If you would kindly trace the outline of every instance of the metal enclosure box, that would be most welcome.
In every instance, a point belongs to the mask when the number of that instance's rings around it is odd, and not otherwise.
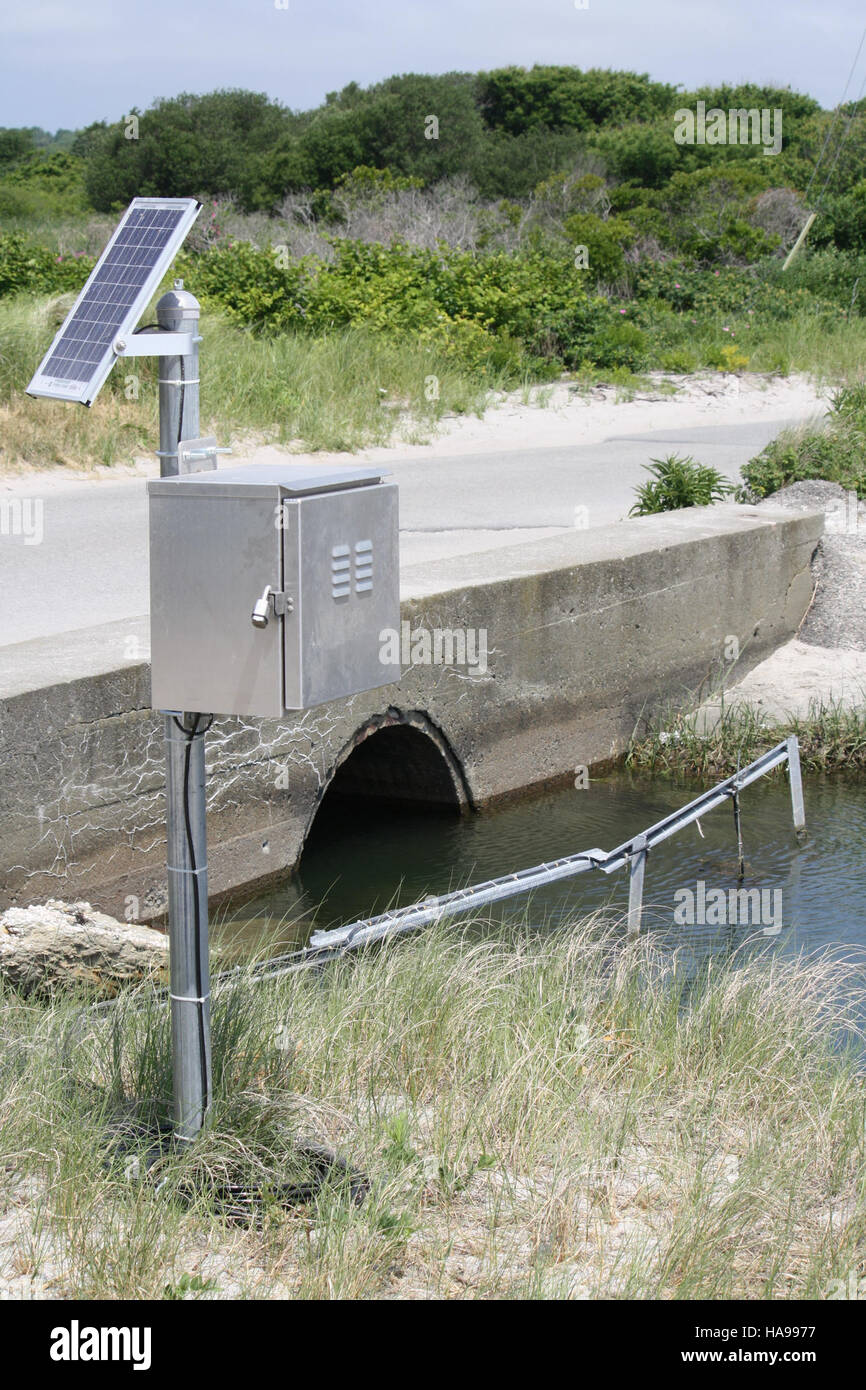
[[[149,481],[152,704],[155,709],[275,717],[392,683],[400,678],[400,666],[380,661],[383,629],[400,629],[397,484],[382,482],[383,469],[314,468],[287,463],[204,472]]]

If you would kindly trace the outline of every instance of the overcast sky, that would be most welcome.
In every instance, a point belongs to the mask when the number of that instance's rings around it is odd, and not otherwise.
[[[866,22],[864,0],[589,0],[585,10],[570,0],[291,0],[281,9],[275,0],[0,0],[0,125],[77,128],[97,119],[117,120],[132,107],[145,108],[156,97],[235,86],[264,92],[294,108],[305,109],[353,79],[365,85],[399,72],[475,71],[510,64],[557,63],[634,70],[689,88],[705,83],[753,81],[787,85],[812,94],[828,108],[838,102]],[[852,87],[856,96],[866,73],[866,44]]]

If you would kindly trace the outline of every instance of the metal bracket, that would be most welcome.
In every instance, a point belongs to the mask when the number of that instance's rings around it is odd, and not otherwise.
[[[218,446],[216,437],[210,436],[180,441],[177,448],[178,463],[178,472],[182,474],[216,468],[216,455],[221,454],[231,454],[231,448]]]
[[[193,335],[189,332],[142,331],[133,334],[128,338],[118,338],[113,345],[113,349],[118,357],[163,356],[188,356],[193,350]]]

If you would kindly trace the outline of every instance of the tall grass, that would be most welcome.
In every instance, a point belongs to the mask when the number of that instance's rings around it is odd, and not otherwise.
[[[431,438],[443,414],[483,413],[495,392],[532,385],[515,370],[468,365],[438,346],[357,327],[316,337],[295,333],[260,339],[208,312],[202,317],[202,429],[226,440],[271,440],[305,450],[349,450],[401,441],[417,442]],[[24,396],[26,385],[72,302],[72,295],[52,299],[24,296],[0,301],[0,466],[39,465],[93,466],[126,463],[152,452],[158,429],[156,359],[138,358],[117,364],[91,410]],[[750,342],[737,339],[737,350],[749,355],[749,370],[763,372],[811,371],[820,381],[857,381],[866,352],[866,320],[858,319],[817,330],[813,316],[804,313],[796,319],[756,328]],[[729,344],[718,322],[708,319],[695,326],[683,323],[654,364],[679,372],[703,369],[719,362],[720,344]],[[576,378],[637,383],[639,379],[620,369],[586,370]]]
[[[412,441],[427,438],[444,412],[483,412],[491,391],[521,384],[507,375],[468,371],[446,353],[427,346],[357,328],[318,337],[287,335],[262,340],[207,313],[202,319],[202,428],[227,440],[248,434],[309,450],[350,450],[387,443],[397,437]],[[0,302],[0,460],[6,464],[59,464],[85,466],[130,461],[153,450],[158,432],[158,392],[155,359],[140,358],[118,363],[92,409],[25,397],[26,386],[71,303],[71,295],[52,300],[23,297]],[[137,388],[138,399],[126,399]]]
[[[748,372],[786,376],[794,372],[809,373],[819,385],[857,382],[862,379],[866,354],[866,318],[840,319],[829,327],[805,309],[788,319],[772,320],[767,318],[744,320],[729,314],[709,314],[697,319],[682,316],[678,322],[672,317],[665,319],[665,347],[658,352],[658,365],[672,371],[691,372],[714,366],[723,367],[722,351],[725,346],[746,361]]]
[[[106,1127],[164,1120],[169,1100],[168,1033],[164,1013],[121,1005],[107,1018],[70,1030],[72,1004],[5,999],[0,1050],[5,1243],[0,1248],[0,1274],[12,1291],[100,1297],[496,1298],[500,1297],[763,1298],[823,1296],[831,1279],[858,1267],[866,1250],[864,1077],[839,1039],[863,1015],[862,969],[850,960],[785,960],[772,954],[721,963],[698,983],[647,938],[627,944],[618,928],[591,922],[556,933],[483,938],[436,930],[312,972],[221,995],[214,1013],[215,1100],[211,1127],[189,1151],[157,1160],[150,1183],[135,1180],[147,1161],[147,1141],[130,1128],[123,1152],[107,1158]],[[335,1179],[300,1207],[268,1206],[257,1224],[230,1222],[213,1194],[229,1177],[262,1187],[303,1170],[298,1137],[330,1144],[371,1178],[370,1196],[360,1205],[350,1202],[345,1181]]]
[[[725,702],[722,697],[712,713],[703,708],[669,708],[656,714],[647,727],[634,733],[625,756],[625,766],[643,774],[707,779],[727,776],[789,736],[798,736],[801,765],[810,772],[859,774],[866,770],[866,690],[858,707],[832,699],[814,698],[804,713],[775,718],[745,701]]]

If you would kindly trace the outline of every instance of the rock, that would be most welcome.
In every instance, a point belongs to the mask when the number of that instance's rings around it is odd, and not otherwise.
[[[112,995],[121,987],[150,979],[165,979],[168,963],[168,937],[146,926],[119,921],[93,909],[88,902],[67,903],[49,899],[44,905],[8,908],[0,917],[0,977],[23,992],[48,992],[81,984]]]

